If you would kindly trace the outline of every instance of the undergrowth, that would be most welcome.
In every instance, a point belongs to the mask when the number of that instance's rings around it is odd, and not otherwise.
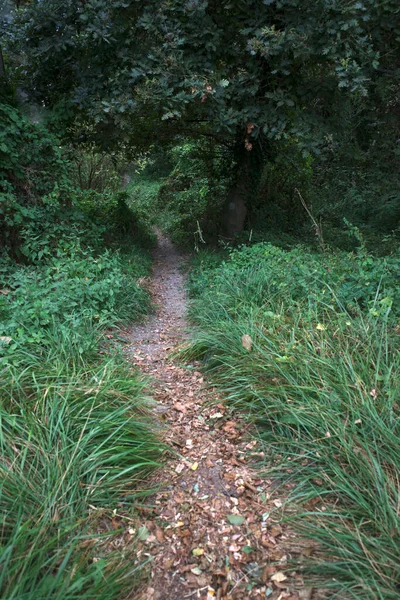
[[[140,574],[132,537],[123,552],[110,552],[112,537],[99,529],[95,509],[112,517],[112,511],[122,505],[131,514],[137,499],[146,489],[144,481],[147,474],[159,461],[163,450],[149,417],[143,390],[144,383],[116,350],[112,351],[103,341],[106,329],[144,316],[150,305],[147,293],[136,284],[137,276],[147,274],[148,260],[133,249],[129,255],[108,249],[97,253],[89,248],[82,249],[78,241],[64,256],[52,256],[36,265],[18,265],[5,258],[1,263],[0,410],[0,440],[3,459],[0,466],[1,545],[0,560],[0,589],[2,598],[108,598],[118,598],[123,590],[132,589]]]
[[[399,598],[400,526],[398,510],[400,453],[399,407],[400,365],[398,348],[400,301],[397,284],[400,266],[398,255],[377,260],[362,250],[357,254],[312,254],[301,246],[285,252],[266,243],[235,251],[220,267],[208,259],[191,273],[190,283],[193,299],[191,310],[192,319],[197,326],[196,338],[186,353],[187,357],[201,359],[230,402],[254,423],[268,459],[261,469],[295,484],[291,499],[300,507],[293,522],[308,538],[319,541],[324,557],[309,559],[308,574],[315,577],[331,590],[332,597],[383,600]],[[243,335],[251,336],[251,343],[242,344]]]
[[[137,283],[137,278],[148,273],[148,258],[133,247],[129,254],[110,249],[94,250],[83,237],[72,240],[68,248],[57,245],[52,255],[32,264],[17,264],[5,256],[0,263],[1,284],[0,307],[1,318],[0,345],[0,440],[3,459],[0,466],[1,545],[0,560],[0,596],[8,599],[36,598],[118,598],[124,589],[132,588],[140,574],[134,552],[133,537],[124,552],[110,552],[110,533],[104,541],[96,519],[96,508],[110,515],[117,506],[125,506],[131,512],[148,472],[158,463],[163,449],[148,416],[142,381],[117,352],[104,345],[104,333],[111,327],[142,317],[150,307],[148,295]]]
[[[134,581],[128,574],[132,571],[139,571],[132,544],[123,552],[111,552],[112,532],[102,529],[96,515],[112,514],[112,510],[125,505],[129,511],[140,494],[143,477],[160,460],[160,447],[146,415],[143,384],[118,356],[103,356],[98,352],[101,330],[87,324],[84,349],[75,346],[75,333],[54,324],[48,328],[45,346],[29,344],[0,359],[1,395],[1,431],[0,442],[2,451],[0,501],[2,509],[1,524],[0,589],[3,598],[118,598],[123,590],[133,585]]]
[[[18,111],[7,106],[3,140],[10,153],[10,162],[0,164],[0,390],[0,594],[5,600],[70,600],[79,598],[113,600],[132,592],[141,578],[142,561],[135,551],[136,530],[129,526],[137,504],[148,491],[147,474],[160,462],[163,449],[150,416],[142,377],[128,365],[117,346],[108,341],[120,326],[141,318],[151,309],[149,296],[139,283],[149,273],[150,259],[147,249],[155,240],[148,224],[128,207],[129,198],[126,192],[75,188],[69,179],[69,164],[54,138],[42,127],[28,122]],[[112,521],[118,510],[117,532]]]

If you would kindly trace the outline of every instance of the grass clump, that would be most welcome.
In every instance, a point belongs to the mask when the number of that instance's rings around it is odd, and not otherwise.
[[[93,507],[110,511],[119,506],[130,510],[140,492],[140,485],[147,473],[159,461],[161,448],[146,416],[146,407],[143,394],[143,384],[117,356],[105,358],[93,351],[90,357],[72,356],[69,350],[71,339],[57,332],[54,336],[60,347],[56,354],[52,347],[38,355],[19,349],[8,360],[3,357],[0,364],[1,397],[0,420],[1,424],[0,437],[2,456],[0,467],[1,542],[0,569],[0,590],[3,598],[118,598],[121,592],[134,584],[130,572],[139,569],[132,545],[123,552],[110,552],[110,537],[106,541],[99,531]]]
[[[135,553],[135,535],[126,533],[128,521],[121,520],[122,532],[115,532],[110,525],[113,511],[132,517],[137,503],[148,492],[147,475],[159,463],[164,450],[150,417],[142,379],[125,361],[118,349],[112,349],[104,341],[105,331],[144,317],[150,308],[149,296],[140,285],[140,278],[149,274],[150,258],[146,251],[134,243],[145,239],[134,234],[138,225],[136,217],[125,218],[123,213],[130,210],[117,197],[108,206],[106,194],[101,205],[91,206],[92,196],[75,198],[71,206],[63,206],[50,196],[40,204],[27,207],[11,198],[2,208],[8,226],[6,250],[0,260],[0,444],[0,596],[8,600],[36,599],[69,600],[79,598],[113,600],[136,587],[143,564]]]
[[[294,522],[305,535],[318,541],[324,551],[324,558],[314,559],[308,566],[309,572],[323,579],[335,598],[395,599],[399,594],[400,533],[398,472],[400,467],[398,405],[400,386],[400,362],[398,348],[398,293],[394,283],[399,265],[397,258],[375,259],[366,255],[313,255],[300,247],[287,252],[263,244],[233,252],[230,259],[219,267],[208,268],[201,273],[203,292],[196,283],[198,270],[192,274],[192,289],[195,295],[191,314],[198,327],[197,337],[187,352],[192,357],[201,357],[230,402],[254,422],[268,458],[268,471],[276,470],[295,486],[292,499],[303,507]],[[246,333],[252,340],[251,351],[242,346],[242,337]]]

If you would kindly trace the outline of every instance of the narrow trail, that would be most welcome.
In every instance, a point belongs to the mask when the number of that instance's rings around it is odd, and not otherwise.
[[[288,560],[308,551],[282,523],[282,501],[270,480],[260,480],[247,463],[260,456],[256,442],[247,437],[245,425],[232,415],[213,389],[206,387],[201,373],[191,364],[186,369],[174,364],[167,357],[185,338],[187,300],[182,269],[183,258],[166,238],[159,232],[152,281],[152,295],[157,307],[156,313],[147,323],[133,328],[129,334],[129,355],[142,372],[153,377],[152,394],[157,401],[155,418],[165,424],[165,440],[176,453],[156,477],[161,484],[160,490],[150,498],[143,516],[143,538],[139,550],[143,558],[150,558],[150,581],[137,600],[183,600],[187,598],[228,599],[237,600],[269,598],[273,600],[312,599],[312,589],[304,587],[300,572],[286,572]]]

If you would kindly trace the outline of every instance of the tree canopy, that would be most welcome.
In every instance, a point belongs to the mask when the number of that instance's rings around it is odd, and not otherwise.
[[[119,0],[111,3],[105,0],[74,0],[68,3],[57,0],[35,0],[18,12],[10,35],[25,52],[20,67],[29,95],[47,106],[74,105],[98,123],[111,124],[128,137],[135,126],[135,137],[146,136],[155,135],[161,124],[169,124],[169,131],[197,131],[214,135],[218,138],[241,140],[249,149],[255,140],[271,140],[294,136],[310,150],[340,123],[343,104],[351,100],[365,109],[370,95],[390,95],[390,81],[398,75],[400,24],[398,3],[394,1],[289,0],[163,1]]]

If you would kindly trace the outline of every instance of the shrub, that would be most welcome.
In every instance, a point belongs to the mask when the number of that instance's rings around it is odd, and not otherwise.
[[[229,260],[224,262],[220,269],[201,268],[192,274],[191,285],[196,285],[196,280],[201,277],[204,285],[205,277],[210,286],[217,289],[223,300],[234,310],[245,302],[261,306],[267,297],[278,296],[288,301],[296,302],[306,299],[311,304],[320,301],[357,314],[359,308],[384,314],[389,310],[393,316],[400,313],[400,299],[397,282],[400,276],[400,262],[398,253],[383,258],[375,257],[360,249],[359,254],[343,253],[328,253],[312,252],[302,246],[298,246],[289,251],[284,250],[267,243],[261,243],[231,251]]]
[[[70,184],[68,164],[65,160],[56,138],[45,129],[42,125],[31,122],[17,109],[10,105],[0,103],[0,193],[13,192],[30,203],[36,203],[40,197],[53,191],[56,182],[59,189],[68,189]]]
[[[138,286],[134,278],[137,273],[134,254],[129,257],[106,250],[101,254],[92,256],[89,252],[81,253],[69,258],[54,258],[45,266],[34,269],[27,267],[18,267],[10,271],[3,267],[4,274],[2,284],[7,293],[2,295],[2,322],[0,326],[1,334],[12,337],[14,343],[9,347],[27,342],[45,343],[47,336],[46,328],[55,323],[65,327],[74,327],[77,334],[81,323],[96,322],[109,327],[144,315],[149,310],[149,299],[147,293]]]
[[[0,261],[0,445],[2,453],[0,464],[0,597],[18,600],[23,598],[71,600],[78,598],[113,600],[133,591],[142,566],[135,553],[135,537],[126,531],[119,532],[118,541],[124,540],[123,549],[115,550],[111,518],[116,506],[131,520],[137,498],[147,493],[144,482],[150,470],[158,464],[163,449],[148,413],[143,381],[104,340],[105,330],[142,317],[150,308],[149,296],[138,284],[138,278],[148,274],[151,258],[137,243],[152,240],[137,217],[127,208],[126,194],[108,189],[102,193],[74,189],[66,177],[69,168],[54,140],[44,128],[28,122],[16,110],[0,105],[0,119],[7,117],[5,132],[0,133],[0,152],[7,153],[0,169],[0,241],[3,251]]]
[[[130,506],[135,497],[135,487],[158,462],[162,448],[146,414],[142,380],[116,355],[111,357],[107,346],[98,352],[105,329],[142,317],[150,307],[148,294],[137,285],[137,278],[148,273],[149,257],[133,245],[128,253],[102,246],[103,229],[76,210],[44,205],[28,208],[28,217],[20,225],[20,250],[27,264],[17,264],[8,253],[0,261],[0,439],[3,461],[0,465],[0,504],[2,513],[0,567],[0,595],[11,599],[23,597],[72,599],[82,595],[86,598],[110,600],[133,588],[139,575],[139,566],[132,543],[123,552],[110,552],[110,536],[102,540],[91,505],[107,511],[126,501]]]

